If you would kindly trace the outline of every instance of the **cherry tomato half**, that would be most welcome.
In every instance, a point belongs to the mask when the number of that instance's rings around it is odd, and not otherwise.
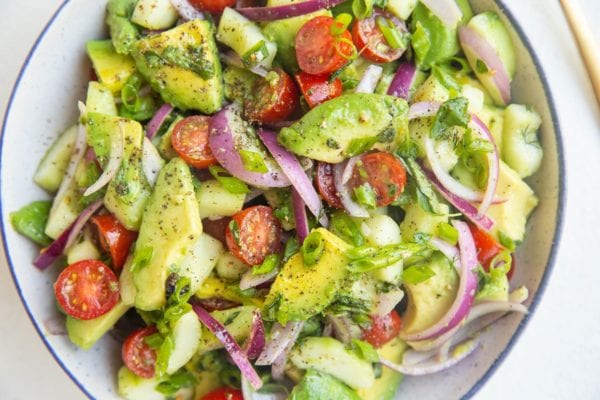
[[[299,91],[290,75],[280,68],[274,68],[272,71],[276,73],[276,77],[267,79],[258,79],[253,91],[253,96],[249,96],[245,102],[244,109],[245,116],[251,121],[263,123],[271,123],[284,120],[292,114],[299,104]]]
[[[342,209],[343,205],[335,187],[333,171],[333,165],[325,162],[319,162],[317,166],[315,179],[316,186],[320,194],[323,198],[330,206],[338,209]]]
[[[402,325],[401,319],[398,313],[393,309],[388,315],[381,317],[373,316],[371,326],[362,332],[362,339],[366,341],[375,347],[378,348],[384,345],[396,337],[400,332]]]
[[[238,0],[189,0],[191,4],[199,10],[217,14],[218,13],[222,13],[225,8],[234,6]]]
[[[243,400],[243,396],[241,391],[236,389],[226,388],[228,387],[222,387],[211,392],[203,396],[201,400]]]
[[[318,16],[305,23],[298,32],[295,39],[296,53],[299,66],[304,72],[314,75],[323,75],[330,74],[344,65],[355,51],[350,32],[346,29],[342,23],[335,21],[332,17],[326,16]],[[337,30],[342,31],[338,34],[332,33],[332,26],[335,24],[333,31]]]
[[[474,240],[477,251],[478,261],[483,267],[485,271],[489,271],[490,265],[492,261],[499,253],[505,249],[502,245],[498,243],[494,237],[485,231],[473,224],[469,223],[468,225]],[[512,254],[512,264],[507,276],[509,280],[512,278],[516,263],[514,254]]]
[[[350,183],[350,187],[354,189],[366,183],[368,183],[376,194],[377,207],[384,207],[389,205],[395,201],[403,191],[407,180],[406,171],[402,163],[394,155],[384,152],[375,152],[362,155],[354,170]]]
[[[114,269],[117,271],[121,270],[128,256],[131,245],[137,239],[138,233],[136,232],[127,230],[114,215],[109,214],[94,216],[90,221],[96,226],[100,243],[102,247],[105,251],[110,253]]]
[[[141,328],[131,333],[124,342],[122,348],[122,358],[125,366],[135,374],[144,378],[152,378],[155,374],[155,367],[157,355],[156,350],[151,348],[145,341],[146,337],[150,336],[158,332],[155,326],[149,326],[147,327]]]
[[[301,72],[295,75],[296,81],[297,81],[305,99],[310,107],[313,108],[322,103],[342,95],[343,88],[341,80],[337,78],[330,82],[329,76],[325,75],[313,75]]]
[[[195,168],[201,169],[217,163],[208,144],[210,117],[204,116],[190,116],[177,123],[174,128],[171,140],[173,148],[186,163]]]
[[[352,35],[353,41],[361,55],[368,60],[378,63],[386,63],[394,61],[400,58],[406,49],[405,46],[394,48],[390,45],[379,27],[378,22],[385,24],[390,30],[394,30],[398,35],[398,40],[402,40],[401,35],[407,31],[404,23],[391,14],[383,11],[379,9],[375,9],[371,16],[365,19],[356,21],[353,26],[352,31]]]
[[[254,206],[246,209],[234,215],[226,230],[226,242],[228,247],[232,254],[247,264],[252,266],[261,264],[268,255],[278,252],[281,247],[281,227],[271,208],[266,206]]]
[[[55,297],[62,308],[68,315],[81,320],[88,320],[96,318],[110,311],[117,303],[119,299],[119,284],[116,275],[106,264],[97,260],[82,260],[66,267],[58,277],[54,285]]]

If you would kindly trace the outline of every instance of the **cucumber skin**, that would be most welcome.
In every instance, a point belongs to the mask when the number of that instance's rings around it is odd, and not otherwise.
[[[63,133],[52,145],[47,151],[40,163],[33,178],[36,184],[49,192],[53,192],[57,191],[60,185],[71,158],[71,154],[77,137],[78,130],[77,126],[73,126]]]
[[[504,121],[502,151],[504,161],[523,178],[531,176],[540,168],[543,156],[543,150],[537,137],[537,132],[541,125],[542,121],[540,116],[534,111],[522,105],[512,104],[504,111]]]

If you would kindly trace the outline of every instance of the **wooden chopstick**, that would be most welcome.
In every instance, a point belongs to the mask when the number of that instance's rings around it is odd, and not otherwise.
[[[594,35],[589,25],[580,5],[577,0],[560,0],[561,4],[577,43],[585,64],[596,95],[597,100],[600,105],[600,48],[594,40]]]

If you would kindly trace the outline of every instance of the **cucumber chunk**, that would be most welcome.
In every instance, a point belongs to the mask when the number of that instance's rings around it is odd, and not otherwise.
[[[523,178],[531,176],[540,168],[543,156],[543,150],[538,139],[537,133],[542,123],[541,117],[535,111],[528,107],[522,105],[512,104],[506,108],[504,115],[503,144],[502,145],[504,161]]]
[[[156,388],[157,385],[166,379],[164,378],[160,379],[155,377],[148,379],[142,378],[136,375],[124,366],[119,369],[118,376],[118,394],[127,400],[165,400],[169,399],[188,400],[193,398],[193,388],[183,388],[173,394],[168,396],[159,392]]]
[[[168,361],[167,374],[171,375],[185,365],[193,356],[196,352],[199,346],[202,333],[202,328],[199,320],[195,312],[191,310],[179,318],[175,323],[171,334],[173,338],[174,347]]]
[[[97,260],[101,258],[100,252],[91,240],[84,239],[84,240],[80,242],[75,244],[68,250],[67,255],[67,262],[69,265],[82,260],[96,259]]]
[[[59,187],[69,163],[78,131],[78,126],[73,126],[66,131],[57,139],[46,153],[39,165],[34,176],[34,182],[42,188],[50,192],[55,192]]]
[[[196,198],[198,202],[201,218],[216,218],[226,216],[232,216],[242,210],[245,200],[245,193],[238,194],[232,193],[225,188],[221,183],[216,180],[209,180],[201,183],[196,193]]]
[[[174,25],[179,16],[177,10],[172,5],[170,0],[138,0],[131,19],[132,22],[148,29],[155,30],[167,29]]]

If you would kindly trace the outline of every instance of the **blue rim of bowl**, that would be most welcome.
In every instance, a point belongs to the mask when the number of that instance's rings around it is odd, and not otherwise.
[[[554,102],[545,72],[536,53],[521,26],[503,0],[495,0],[500,9],[509,20],[531,56],[543,86],[552,119],[557,148],[559,175],[559,190],[555,229],[553,243],[545,270],[535,295],[529,307],[529,312],[521,321],[506,347],[485,373],[462,398],[463,400],[471,398],[477,393],[496,371],[508,355],[523,332],[525,327],[537,308],[539,302],[544,294],[550,276],[554,267],[563,229],[563,213],[566,199],[565,168],[562,135]],[[0,230],[2,234],[2,242],[13,280],[22,303],[28,315],[38,334],[51,354],[59,365],[82,392],[91,399],[95,398],[72,373],[63,362],[47,339],[41,328],[36,322],[31,311],[28,306],[18,282],[6,240],[4,221],[0,217]],[[49,29],[70,0],[65,0],[54,13],[36,40],[20,70],[19,74],[11,93],[4,117],[0,142],[0,155],[2,154],[6,124],[19,85],[33,55]],[[3,204],[0,196],[0,213],[4,215]]]

